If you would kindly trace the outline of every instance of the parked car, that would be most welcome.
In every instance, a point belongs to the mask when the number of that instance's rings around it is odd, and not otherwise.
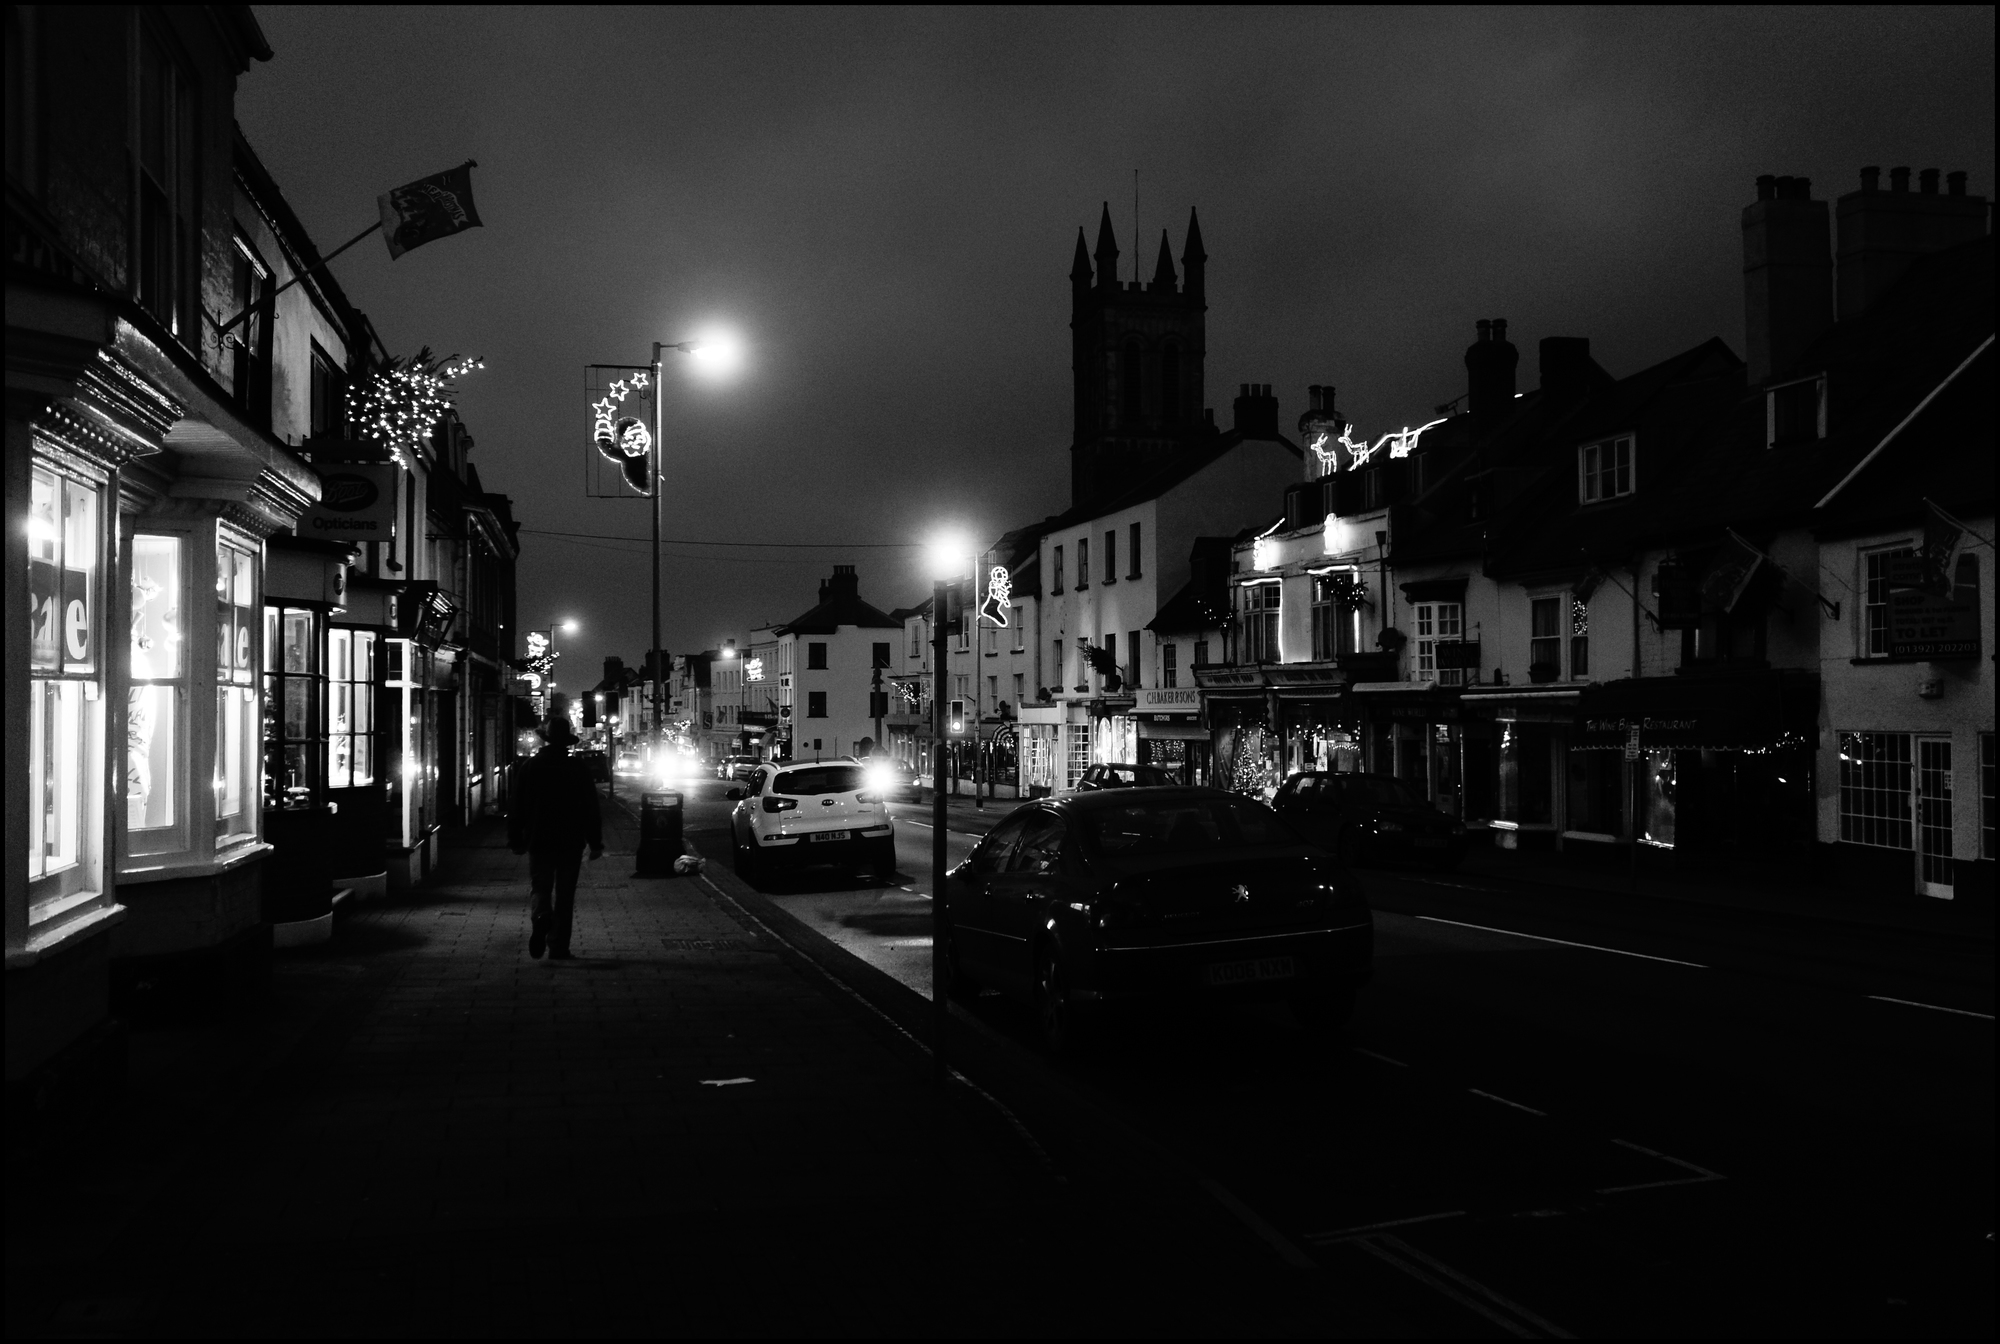
[[[1307,843],[1261,802],[1211,788],[1178,787],[1103,789],[1031,802],[1008,815],[947,878],[944,962],[950,991],[985,985],[1033,1005],[1046,1041],[1061,1052],[1089,1035],[1095,1014],[1118,1004],[1182,1000],[1219,1003],[1255,998],[1284,997],[1310,1027],[1329,1030],[1345,1022],[1372,965],[1372,914],[1352,874],[1325,851]]]
[[[1076,791],[1080,792],[1119,788],[1177,786],[1181,782],[1176,772],[1157,766],[1131,764],[1102,764],[1089,767],[1077,783]]]
[[[748,881],[779,870],[818,864],[864,865],[886,880],[896,869],[894,823],[882,794],[873,789],[865,767],[856,762],[778,763],[758,765],[747,785],[729,788],[725,796],[737,803],[730,818],[737,873]]]
[[[1456,867],[1466,854],[1470,839],[1461,823],[1443,814],[1405,781],[1391,776],[1371,773],[1304,772],[1291,776],[1278,788],[1273,807],[1283,819],[1310,840],[1334,851],[1350,864],[1394,857],[1414,859],[1442,868]]]
[[[760,763],[757,757],[748,755],[730,755],[724,757],[717,763],[716,772],[718,778],[726,780],[746,780],[753,774]]]
[[[869,759],[868,768],[873,788],[894,801],[918,801],[920,797],[919,789],[924,780],[915,768],[901,761],[879,756]]]

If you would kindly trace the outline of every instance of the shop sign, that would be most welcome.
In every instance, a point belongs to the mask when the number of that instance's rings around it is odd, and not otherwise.
[[[1183,688],[1135,688],[1133,713],[1152,716],[1161,721],[1174,717],[1191,717],[1199,713],[1200,693],[1197,687]]]
[[[1888,618],[1888,656],[1895,658],[1918,658],[1936,660],[1977,658],[1981,651],[1981,617],[1976,557],[1964,557],[1957,566],[1956,582],[1947,593],[1936,593],[1913,585],[1922,578],[1919,558],[1906,576],[1892,573]],[[1913,586],[1895,586],[1898,577],[1908,577]]]
[[[1639,759],[1641,754],[1641,728],[1637,725],[1629,725],[1623,754],[1626,761],[1635,761]]]
[[[359,540],[385,540],[392,535],[396,514],[398,466],[387,463],[343,463],[321,468],[321,499],[306,511],[300,522],[300,534]]]

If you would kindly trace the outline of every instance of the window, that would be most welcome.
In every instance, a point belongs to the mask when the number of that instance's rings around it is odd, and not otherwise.
[[[1161,420],[1167,424],[1176,424],[1180,419],[1180,352],[1176,343],[1169,341],[1163,347],[1161,361]]]
[[[1383,505],[1385,494],[1383,467],[1378,464],[1366,467],[1362,473],[1362,506],[1364,510],[1377,508]]]
[[[1077,567],[1076,588],[1081,589],[1088,587],[1090,570],[1089,561],[1088,538],[1080,538],[1077,542]]]
[[[173,333],[186,341],[194,337],[192,263],[195,241],[195,96],[192,82],[148,25],[141,25],[137,111],[139,187],[139,252],[136,280],[138,301]]]
[[[1017,710],[1025,701],[1025,673],[1014,673],[1012,679],[1012,686],[1014,701]]]
[[[330,788],[362,787],[374,783],[373,761],[374,653],[376,636],[373,632],[335,628],[329,633],[327,726]]]
[[[1052,580],[1051,594],[1061,594],[1065,591],[1064,582],[1064,548],[1058,545],[1053,548]]]
[[[336,362],[315,341],[312,346],[312,359],[310,401],[310,433],[312,437],[339,436],[344,429],[347,382],[345,374]]]
[[[872,669],[887,669],[890,665],[891,645],[887,642],[873,642],[872,647]]]
[[[1280,658],[1278,633],[1281,598],[1281,584],[1266,583],[1243,588],[1243,639],[1244,661],[1248,663],[1277,662]]]
[[[140,534],[132,537],[130,572],[130,682],[126,710],[124,759],[127,856],[149,855],[186,849],[189,843],[186,831],[185,743],[187,707],[184,586],[185,546],[178,536]]]
[[[1118,658],[1118,637],[1116,632],[1107,632],[1104,636],[1103,651],[1106,659],[1115,671],[1106,676],[1107,681],[1117,676]]]
[[[1103,563],[1104,583],[1109,584],[1116,581],[1116,553],[1117,533],[1115,529],[1105,531],[1104,540]]]
[[[1560,599],[1555,597],[1531,599],[1530,678],[1539,675],[1548,680],[1559,679],[1561,672]]]
[[[1052,658],[1051,665],[1057,690],[1062,690],[1066,682],[1066,671],[1064,663],[1064,645],[1062,639],[1052,641]]]
[[[1820,376],[1772,388],[1766,393],[1767,429],[1767,447],[1773,448],[1817,441],[1825,437],[1826,429],[1825,377]]]
[[[1895,560],[1912,556],[1915,550],[1906,545],[1895,548],[1865,553],[1863,557],[1863,620],[1859,626],[1864,644],[1861,654],[1867,657],[1883,657],[1888,655],[1889,611],[1889,577]]]
[[[822,691],[809,691],[807,695],[807,718],[827,718],[827,693]]]
[[[1012,651],[1017,653],[1025,651],[1025,634],[1024,607],[1015,605],[1010,608],[1010,622],[1012,633]]]
[[[1628,435],[1602,442],[1584,445],[1579,449],[1580,501],[1585,504],[1597,503],[1631,494],[1634,488],[1633,464],[1634,438]]]
[[[1126,340],[1121,351],[1120,373],[1123,419],[1129,424],[1138,422],[1142,415],[1142,389],[1140,371],[1140,347],[1136,340]]]
[[[1128,550],[1128,578],[1136,579],[1142,576],[1141,540],[1141,523],[1134,522],[1129,525]]]
[[[1209,642],[1204,638],[1195,641],[1193,656],[1193,666],[1197,668],[1204,667],[1209,664]]]
[[[257,555],[248,542],[238,543],[225,538],[217,540],[216,619],[216,744],[213,786],[216,804],[215,836],[220,840],[255,834],[257,822],[255,788],[258,766],[257,687],[260,618],[257,597]]]
[[[241,236],[236,237],[232,277],[232,300],[237,312],[249,313],[231,333],[232,384],[238,401],[247,416],[257,425],[269,427],[271,408],[272,366],[270,345],[273,314],[266,301],[271,297],[271,272],[256,255],[249,242]]]
[[[1839,735],[1840,840],[1847,843],[1906,850],[1913,849],[1912,784],[1912,737],[1902,733],[1849,732]]]
[[[1456,602],[1426,602],[1414,604],[1415,660],[1414,680],[1435,683],[1441,686],[1455,686],[1463,683],[1463,668],[1439,666],[1438,645],[1463,643],[1463,605]]]
[[[987,706],[992,707],[997,707],[999,700],[999,681],[998,674],[987,676]]]
[[[99,767],[102,705],[97,652],[100,626],[98,592],[100,491],[95,485],[61,475],[37,461],[30,465],[30,503],[26,532],[30,611],[29,752],[27,778],[30,835],[27,860],[31,892],[30,923],[48,919],[75,903],[67,898],[98,888],[96,824],[103,786]]]
[[[1066,787],[1073,788],[1090,766],[1091,744],[1091,726],[1087,723],[1065,725],[1068,747],[1066,764],[1067,768]]]
[[[823,642],[808,642],[807,649],[807,670],[827,670],[827,644]]]
[[[1163,688],[1171,689],[1177,687],[1177,645],[1171,642],[1160,645],[1161,659],[1161,684]]]
[[[1331,660],[1339,651],[1339,630],[1341,611],[1336,601],[1332,579],[1327,576],[1315,576],[1312,581],[1311,620],[1312,646],[1312,660],[1317,661]]]
[[[910,658],[920,658],[924,656],[924,628],[922,623],[918,621],[910,621]]]
[[[307,810],[319,802],[321,749],[331,717],[331,708],[321,703],[326,699],[320,653],[321,617],[310,609],[267,606],[264,610],[264,807],[269,810]]]
[[[1128,632],[1127,657],[1128,663],[1126,680],[1130,686],[1137,687],[1142,684],[1141,642],[1139,632],[1135,630]]]
[[[1572,679],[1582,679],[1588,675],[1589,609],[1586,602],[1573,596],[1571,600],[1570,674]]]

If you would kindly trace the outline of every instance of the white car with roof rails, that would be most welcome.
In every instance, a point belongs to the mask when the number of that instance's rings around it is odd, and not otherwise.
[[[884,796],[869,778],[867,768],[855,761],[766,762],[743,785],[726,791],[736,804],[730,822],[738,876],[751,880],[777,870],[823,864],[868,868],[886,881],[896,870],[894,824]]]

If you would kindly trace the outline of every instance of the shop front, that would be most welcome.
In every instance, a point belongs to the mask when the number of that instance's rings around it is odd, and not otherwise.
[[[1132,697],[1105,696],[1086,701],[1086,712],[1091,727],[1089,760],[1091,764],[1137,763],[1138,755],[1138,732],[1133,710],[1135,702]]]
[[[1203,724],[1208,734],[1213,786],[1269,800],[1285,776],[1284,742],[1262,668],[1196,667],[1195,673],[1200,690]]]
[[[1062,767],[1062,740],[1065,711],[1061,705],[1021,706],[1017,720],[1017,750],[1024,797],[1043,797],[1068,786]]]
[[[1497,848],[1561,849],[1569,813],[1568,749],[1583,685],[1478,685],[1459,692],[1463,817],[1469,826],[1483,825],[1493,833]]]
[[[1758,669],[1666,678],[1627,679],[1584,687],[1577,709],[1565,772],[1565,840],[1632,843],[1671,859],[1678,868],[1765,863],[1797,877],[1807,872],[1815,843],[1815,778],[1820,690],[1818,675],[1802,671]]]
[[[1354,737],[1363,768],[1402,779],[1446,815],[1458,818],[1482,816],[1472,809],[1484,801],[1479,790],[1468,786],[1472,775],[1468,755],[1484,758],[1465,731],[1461,688],[1440,686],[1431,682],[1363,682],[1350,687],[1345,723]]]
[[[1346,673],[1328,664],[1271,666],[1264,670],[1275,700],[1275,722],[1281,742],[1282,773],[1286,775],[1306,771],[1333,771],[1350,772],[1362,769],[1361,720]]]
[[[1180,688],[1140,688],[1135,690],[1133,716],[1136,723],[1137,749],[1135,762],[1171,770],[1182,784],[1205,785],[1212,775],[1212,751],[1208,732],[1200,723],[1200,690],[1194,687]]]

